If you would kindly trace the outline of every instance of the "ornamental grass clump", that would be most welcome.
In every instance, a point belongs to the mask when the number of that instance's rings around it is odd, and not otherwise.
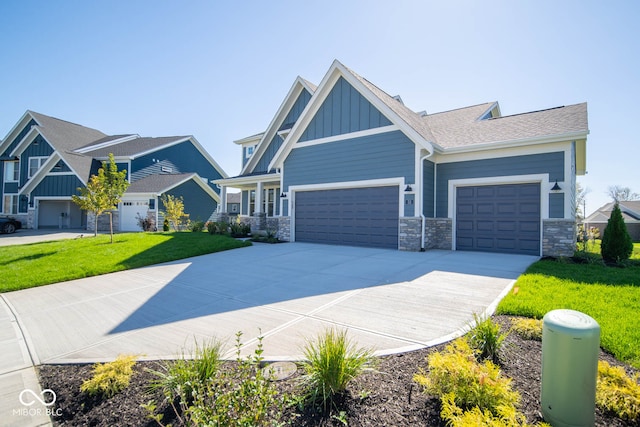
[[[470,332],[468,338],[470,346],[477,351],[480,360],[488,359],[496,363],[499,361],[499,352],[503,342],[507,335],[502,333],[500,325],[494,323],[490,317],[482,318],[474,313],[475,326]]]
[[[345,391],[349,382],[367,370],[372,370],[372,351],[364,348],[359,348],[347,338],[346,331],[337,331],[333,329],[328,329],[317,337],[315,341],[308,341],[304,349],[305,359],[302,364],[305,372],[302,380],[306,389],[305,402],[311,404],[316,409],[326,412],[335,406],[335,398]]]
[[[80,389],[91,396],[100,396],[108,398],[113,396],[128,387],[133,373],[133,367],[136,362],[136,356],[132,355],[120,355],[112,362],[102,364],[98,363],[93,366],[93,376],[89,379],[83,382]]]
[[[600,407],[608,411],[615,413],[618,417],[631,422],[640,422],[640,374],[636,373],[633,377],[629,377],[622,367],[613,367],[605,361],[598,362],[598,374],[596,392],[596,404]]]

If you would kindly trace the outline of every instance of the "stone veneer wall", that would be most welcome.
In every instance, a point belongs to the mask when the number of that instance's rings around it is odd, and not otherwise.
[[[279,240],[290,242],[290,222],[291,218],[287,216],[287,217],[282,216],[280,217],[273,217],[267,219],[267,227],[271,230],[276,230],[276,236]]]
[[[453,246],[452,241],[452,237],[453,233],[452,228],[452,219],[448,218],[425,218],[425,249],[435,249],[452,250]]]
[[[399,250],[410,251],[419,251],[421,248],[421,234],[422,222],[421,218],[409,217],[402,217],[399,221]]]
[[[104,213],[98,217],[98,231],[110,231],[109,219],[109,215],[106,213]],[[89,211],[87,214],[87,227],[86,229],[91,231],[95,230],[95,215]],[[119,229],[119,213],[117,210],[113,210],[112,213],[113,218],[112,222],[113,224],[113,231],[118,233]]]
[[[576,244],[576,224],[574,220],[558,219],[543,220],[542,253],[543,256],[563,257],[569,257],[574,255]]]

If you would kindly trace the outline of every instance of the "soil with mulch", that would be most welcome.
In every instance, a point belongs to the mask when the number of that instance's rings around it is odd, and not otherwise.
[[[325,416],[312,413],[299,412],[297,408],[290,408],[285,413],[284,424],[296,426],[343,426],[345,421],[351,426],[446,426],[440,417],[440,405],[438,399],[426,396],[412,379],[419,367],[426,368],[426,358],[431,352],[443,350],[444,344],[431,348],[378,358],[376,372],[366,373],[350,383],[347,393],[339,399],[338,409]],[[147,418],[147,411],[140,406],[151,400],[159,401],[157,412],[164,413],[163,424],[181,425],[170,405],[164,401],[160,391],[151,392],[148,385],[155,377],[146,368],[157,369],[159,362],[138,362],[134,368],[135,373],[130,386],[110,399],[91,398],[80,392],[80,384],[91,376],[91,365],[45,365],[38,368],[42,387],[54,390],[57,396],[55,416],[52,420],[55,426],[159,426],[156,422]],[[541,342],[524,340],[512,332],[505,341],[501,356],[503,373],[513,379],[513,386],[520,392],[522,399],[520,409],[526,416],[529,423],[543,422],[540,406]],[[635,426],[597,408],[595,426]],[[277,383],[279,390],[285,393],[295,392],[299,370],[294,376]],[[599,358],[623,367],[630,373],[638,371],[602,351]],[[503,331],[510,328],[510,318],[506,316],[493,316],[494,321],[502,325]]]

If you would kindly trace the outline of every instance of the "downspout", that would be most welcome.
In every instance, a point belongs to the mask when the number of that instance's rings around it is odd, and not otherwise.
[[[421,201],[423,202],[420,204],[421,212],[420,210],[421,222],[421,246],[420,251],[423,252],[425,251],[425,238],[426,218],[424,214],[424,189],[422,184],[419,188],[422,190]],[[421,177],[422,183],[424,185],[424,161],[433,155],[435,150],[430,153],[424,156],[420,159]],[[435,184],[435,172],[434,174],[434,186]],[[435,192],[434,194],[434,201],[435,199]]]

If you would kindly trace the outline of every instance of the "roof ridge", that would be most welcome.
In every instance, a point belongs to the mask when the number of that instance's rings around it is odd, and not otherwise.
[[[497,103],[497,101],[489,101],[491,102],[486,102],[472,105],[468,106],[450,109],[433,113],[428,113],[426,117],[428,117],[440,114],[444,114],[462,110],[473,108],[486,105],[492,105]]]
[[[28,110],[29,113],[33,115],[34,114],[64,123],[80,127],[97,131],[102,133],[100,130],[76,123],[66,120],[51,116],[31,110]]]

